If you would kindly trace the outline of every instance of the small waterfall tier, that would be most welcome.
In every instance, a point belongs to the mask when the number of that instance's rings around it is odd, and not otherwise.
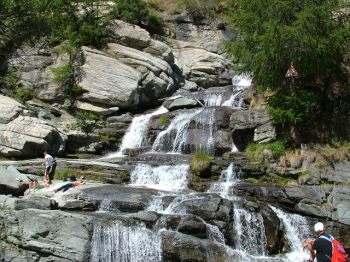
[[[266,255],[267,251],[266,250],[267,242],[265,234],[265,229],[262,217],[260,213],[250,212],[244,209],[234,206],[234,226],[236,233],[236,249],[252,255],[260,255],[258,256]]]
[[[91,262],[153,262],[162,261],[161,242],[160,236],[156,233],[147,229],[144,225],[132,226],[125,226],[119,222],[115,222],[111,224],[103,224],[102,222],[98,222],[94,225],[94,229],[91,246]]]
[[[183,190],[187,188],[189,173],[189,164],[168,165],[156,166],[154,167],[150,165],[146,164],[138,164],[134,169],[131,174],[131,186],[139,186],[153,188],[166,191],[179,191]]]
[[[285,235],[288,241],[289,245],[291,249],[289,253],[286,256],[286,261],[306,261],[310,255],[305,251],[303,250],[302,245],[304,241],[312,236],[310,231],[309,226],[305,218],[299,215],[286,213],[280,209],[276,208],[277,207],[270,206],[271,208],[276,214],[280,220],[283,224],[285,229]]]

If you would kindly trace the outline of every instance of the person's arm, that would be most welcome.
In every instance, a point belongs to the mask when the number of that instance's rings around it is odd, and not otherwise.
[[[314,249],[313,250],[313,245],[315,241],[315,239],[309,239],[305,241],[303,245],[303,249],[305,249],[305,248],[309,250],[310,254],[309,261],[314,261],[315,257],[316,257],[316,253]]]

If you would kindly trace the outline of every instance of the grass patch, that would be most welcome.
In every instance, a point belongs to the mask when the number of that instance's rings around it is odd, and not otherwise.
[[[81,111],[76,114],[76,120],[75,127],[79,128],[79,129],[87,135],[91,133],[96,128],[104,126],[105,123],[101,117],[94,113],[85,111]]]
[[[200,177],[210,177],[210,167],[212,163],[213,157],[210,156],[204,153],[200,152],[201,153],[196,153],[193,157],[190,166],[191,172]]]
[[[164,125],[168,124],[171,119],[172,118],[168,115],[162,115],[159,119],[159,125],[162,126],[166,126]]]
[[[272,158],[276,159],[285,153],[285,145],[283,141],[278,140],[271,143],[259,144],[253,143],[249,144],[245,151],[249,160],[253,161],[256,160],[261,160],[266,157],[264,154],[271,154]]]
[[[33,88],[29,87],[22,87],[20,86],[16,88],[15,89],[11,94],[11,96],[22,103],[31,99],[37,96],[37,93]]]
[[[269,175],[264,175],[259,178],[255,178],[251,177],[245,179],[246,182],[251,183],[257,184],[260,183],[269,183],[283,185],[289,185],[291,184],[296,185],[297,183],[298,182],[294,179],[289,178],[280,176],[273,174],[267,174]]]

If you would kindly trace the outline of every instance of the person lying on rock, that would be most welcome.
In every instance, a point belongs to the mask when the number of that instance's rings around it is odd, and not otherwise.
[[[66,191],[71,188],[72,188],[83,185],[86,183],[84,180],[80,180],[76,181],[70,182],[62,186],[57,189],[54,190],[55,193],[59,191],[65,192]]]

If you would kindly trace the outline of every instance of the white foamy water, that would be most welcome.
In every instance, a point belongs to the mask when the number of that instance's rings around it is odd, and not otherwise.
[[[222,94],[218,93],[207,93],[209,94],[205,94],[204,98],[203,98],[205,106],[221,106],[222,100]]]
[[[188,183],[189,171],[189,164],[169,165],[164,165],[155,167],[147,164],[138,164],[135,168],[131,173],[131,186],[140,186],[162,190],[171,191],[180,191],[187,188]]]
[[[271,208],[276,214],[283,224],[285,229],[285,235],[287,239],[291,249],[292,250],[285,255],[285,261],[291,261],[289,262],[298,261],[306,261],[309,257],[309,253],[305,250],[303,252],[302,244],[306,239],[310,238],[311,234],[307,220],[303,217],[299,215],[286,213],[280,209],[276,208],[277,207],[270,206]]]
[[[123,151],[128,148],[135,148],[143,146],[145,144],[145,140],[148,129],[148,123],[152,116],[159,115],[168,112],[168,110],[162,106],[155,111],[151,113],[147,114],[144,114],[133,118],[132,122],[127,131],[123,137],[121,145],[119,151],[115,153],[110,154],[103,158],[110,158],[123,156]]]
[[[252,78],[248,75],[237,75],[233,77],[232,81],[232,85],[242,89],[251,86],[252,80]]]
[[[217,242],[221,244],[225,244],[225,240],[224,236],[218,227],[218,226],[210,224],[205,222],[205,223],[207,230],[209,238],[210,239],[213,241]]]
[[[263,256],[267,254],[267,242],[265,234],[265,228],[263,223],[263,219],[260,213],[250,212],[244,209],[239,208],[236,206],[234,206],[234,226],[236,234],[235,238],[236,242],[236,249],[247,253],[251,255],[256,255]]]
[[[212,183],[212,184],[208,191],[210,193],[216,193],[220,194],[223,198],[229,199],[229,189],[237,182],[237,178],[236,174],[233,169],[234,165],[232,161],[227,168],[228,169],[223,170],[221,173],[219,181]]]
[[[170,124],[167,129],[159,133],[152,147],[152,151],[165,152],[170,152],[181,153],[182,147],[184,142],[186,138],[187,132],[186,132],[189,126],[191,119],[196,115],[202,111],[200,110],[194,110],[196,111],[184,112],[179,113],[176,117],[172,119]]]
[[[103,199],[100,203],[99,208],[97,212],[106,212],[111,211],[111,209],[112,199],[111,199],[105,198],[107,199]]]
[[[116,222],[110,225],[103,225],[100,221],[94,225],[93,235],[91,245],[91,261],[94,262],[158,262],[162,261],[161,240],[159,235],[147,229],[144,225],[136,226],[125,226],[120,223]]]

